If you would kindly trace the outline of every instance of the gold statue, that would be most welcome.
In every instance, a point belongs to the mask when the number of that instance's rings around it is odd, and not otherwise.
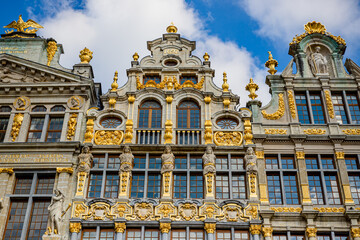
[[[13,28],[17,30],[17,32],[31,33],[35,33],[37,32],[39,28],[43,28],[41,25],[30,19],[25,22],[23,21],[22,16],[23,15],[19,15],[19,18],[16,22],[15,20],[6,26],[3,27],[6,28]],[[14,31],[12,30],[10,31],[6,31],[6,33],[11,33]],[[32,29],[27,29],[29,28],[34,28]]]

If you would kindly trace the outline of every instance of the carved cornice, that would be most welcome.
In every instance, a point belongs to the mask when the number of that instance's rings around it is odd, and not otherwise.
[[[312,129],[307,129],[303,130],[305,134],[312,135],[322,135],[326,133],[326,130],[322,129],[314,129],[310,128]]]

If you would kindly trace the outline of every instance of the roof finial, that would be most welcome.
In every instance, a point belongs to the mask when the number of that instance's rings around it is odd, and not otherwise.
[[[114,80],[112,84],[111,83],[112,90],[111,88],[111,92],[115,92],[117,90],[118,86],[117,79],[118,81],[118,71],[115,71],[114,77],[113,80]]]
[[[139,57],[138,53],[136,51],[133,55],[133,59],[134,61],[138,61]]]
[[[229,87],[229,84],[227,82],[227,75],[225,71],[223,74],[223,82],[222,86],[223,92],[228,92],[229,90],[228,91]]]
[[[204,53],[203,58],[205,61],[209,61],[210,56],[206,51],[205,54]]]
[[[272,75],[273,75],[278,71],[274,68],[278,66],[278,62],[274,59],[273,58],[273,57],[270,51],[268,51],[269,56],[268,60],[265,64],[266,67],[269,68],[268,72]]]
[[[171,26],[170,24],[166,29],[167,33],[177,33],[177,29],[178,30],[176,26],[175,27],[173,22],[171,22]]]
[[[254,92],[257,91],[259,89],[258,85],[255,83],[254,83],[252,78],[250,78],[250,82],[247,84],[245,89],[251,93],[248,96],[252,99],[254,100],[258,95]]]

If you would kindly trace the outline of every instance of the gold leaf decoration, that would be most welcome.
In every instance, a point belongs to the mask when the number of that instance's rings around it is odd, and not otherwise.
[[[305,134],[312,135],[322,135],[326,133],[326,130],[322,129],[307,129],[303,130]]]
[[[326,103],[330,118],[332,118],[333,120],[335,113],[334,115],[334,111],[333,104],[331,98],[330,93],[327,89],[325,92]]]
[[[265,129],[265,134],[278,135],[280,134],[281,135],[287,134],[287,129]]]
[[[216,145],[221,146],[240,146],[242,143],[243,137],[241,132],[232,131],[226,132],[221,131],[219,132],[215,132],[214,135],[214,141]]]
[[[264,118],[268,119],[269,120],[275,120],[279,119],[284,115],[285,111],[285,106],[284,102],[283,95],[281,92],[279,95],[279,103],[278,110],[275,112],[271,114],[266,113],[265,110],[262,110],[261,112]]]
[[[288,94],[289,106],[292,118],[295,119],[296,117],[296,113],[295,102],[293,92],[290,90],[288,90]]]
[[[100,131],[96,131],[95,134],[94,140],[95,144],[100,145],[120,145],[123,139],[123,132],[118,130],[113,131],[109,131],[101,130]]]

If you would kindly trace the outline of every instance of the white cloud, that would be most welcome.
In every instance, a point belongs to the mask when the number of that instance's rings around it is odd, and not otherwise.
[[[101,82],[105,93],[109,89],[115,69],[119,71],[119,85],[126,83],[126,68],[129,68],[132,54],[137,51],[141,57],[150,54],[146,48],[146,41],[161,37],[170,22],[174,22],[182,36],[197,41],[198,50],[194,54],[201,57],[206,50],[211,56],[212,66],[216,71],[216,82],[219,87],[222,83],[222,72],[227,71],[230,87],[233,91],[241,96],[241,103],[243,107],[248,99],[244,89],[250,77],[255,76],[255,81],[260,83],[262,90],[268,89],[264,84],[265,71],[256,67],[257,60],[244,48],[239,46],[232,42],[224,42],[215,36],[211,36],[207,33],[204,21],[199,18],[195,9],[189,7],[184,0],[156,0],[148,1],[134,0],[130,1],[122,0],[87,0],[83,5],[83,10],[73,10],[69,4],[62,4],[57,13],[41,21],[45,29],[40,33],[47,37],[53,37],[60,43],[62,43],[65,51],[61,63],[66,67],[71,68],[74,64],[79,62],[79,51],[86,46],[94,52],[92,63],[96,81]],[[266,98],[262,98],[266,103],[269,99],[269,93]]]

